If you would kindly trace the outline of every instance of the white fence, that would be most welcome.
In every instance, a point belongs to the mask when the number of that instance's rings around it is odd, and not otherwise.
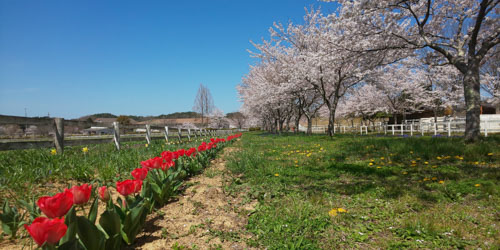
[[[404,124],[392,124],[376,123],[372,125],[358,125],[350,126],[336,125],[334,128],[334,133],[357,133],[361,134],[378,133],[397,135],[408,135],[412,136],[417,134],[422,135],[445,135],[450,136],[454,134],[463,134],[465,131],[465,118],[457,117],[438,117],[436,122],[434,118],[425,118],[413,120],[407,120],[402,123]],[[480,132],[486,136],[490,133],[500,133],[500,114],[494,114],[492,115],[480,115]],[[327,126],[312,126],[312,133],[326,133],[327,130]],[[308,127],[299,126],[299,131],[306,132]]]

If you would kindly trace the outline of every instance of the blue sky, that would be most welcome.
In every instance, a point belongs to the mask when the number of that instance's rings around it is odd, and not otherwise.
[[[272,0],[157,1],[53,1],[0,0],[0,114],[24,116],[25,107],[29,116],[44,116],[48,113],[53,117],[76,118],[88,114],[108,112],[113,114],[146,115],[157,115],[191,110],[198,86],[202,83],[208,87],[214,99],[215,105],[226,113],[239,110],[240,105],[235,88],[254,60],[250,58],[247,49],[253,49],[250,40],[258,42],[263,38],[268,38],[268,29],[275,22],[301,22],[305,12],[303,7],[320,6],[325,13],[335,11],[335,4],[320,2],[316,0]]]

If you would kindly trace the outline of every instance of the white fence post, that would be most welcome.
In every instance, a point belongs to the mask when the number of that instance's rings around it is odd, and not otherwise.
[[[168,128],[168,126],[165,126],[165,139],[168,144],[169,139],[168,138],[169,133]]]
[[[384,127],[384,135],[387,135],[387,128],[388,124],[385,124]]]
[[[437,123],[434,123],[434,135],[437,135],[437,125],[438,127]]]
[[[404,126],[402,122],[401,127],[401,135],[405,134],[404,133]]]
[[[189,127],[188,129],[188,139],[190,142],[191,138],[191,132]]]
[[[181,141],[181,128],[179,127],[177,128],[178,132],[178,139],[180,143]]]
[[[451,121],[448,121],[447,127],[449,128],[447,128],[448,132],[448,137],[451,137]]]
[[[394,124],[390,127],[392,127],[392,134],[394,137],[395,133],[395,125]]]
[[[485,120],[485,137],[489,136],[488,135],[488,130],[489,124],[488,120]]]
[[[413,136],[413,124],[414,123],[410,124],[410,135]]]
[[[118,150],[120,150],[120,135],[119,126],[119,122],[113,122],[114,132],[114,142],[117,149]]]
[[[146,124],[146,136],[147,144],[151,144],[151,134],[150,125],[148,124]]]

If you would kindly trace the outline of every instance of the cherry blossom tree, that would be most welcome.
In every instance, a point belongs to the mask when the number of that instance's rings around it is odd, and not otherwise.
[[[466,105],[466,129],[465,136],[467,141],[472,142],[478,140],[480,125],[480,69],[488,55],[500,42],[499,0],[422,0],[418,1],[404,0],[369,1],[363,0],[338,0],[341,5],[340,15],[346,28],[344,34],[360,42],[352,45],[350,50],[362,53],[369,51],[398,50],[418,50],[424,53],[430,53],[435,52],[441,55],[445,62],[454,66],[463,76],[464,97]]]

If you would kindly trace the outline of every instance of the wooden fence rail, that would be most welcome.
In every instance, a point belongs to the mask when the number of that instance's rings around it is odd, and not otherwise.
[[[65,120],[62,118],[31,118],[11,116],[0,115],[0,125],[12,124],[21,125],[47,125],[51,126],[54,133],[54,139],[27,140],[11,141],[13,140],[0,141],[0,151],[7,150],[42,148],[46,148],[55,147],[58,153],[62,153],[65,146],[73,146],[94,144],[107,143],[114,143],[117,150],[120,150],[122,142],[135,141],[140,141],[144,140],[149,144],[155,139],[164,139],[167,143],[171,137],[171,133],[172,129],[167,126],[152,125],[148,124],[144,125],[135,124],[131,125],[123,125],[116,122],[110,123],[98,123],[86,121]],[[84,128],[95,126],[109,128],[113,130],[112,136],[102,136],[74,137],[65,138],[64,133],[64,126],[76,126]],[[180,143],[184,137],[191,141],[191,136],[199,137],[229,135],[233,130],[182,129],[176,126],[177,138]],[[145,129],[145,135],[138,134],[130,135],[120,133],[120,130],[129,129],[138,129],[136,128]],[[152,130],[164,131],[153,135]]]

